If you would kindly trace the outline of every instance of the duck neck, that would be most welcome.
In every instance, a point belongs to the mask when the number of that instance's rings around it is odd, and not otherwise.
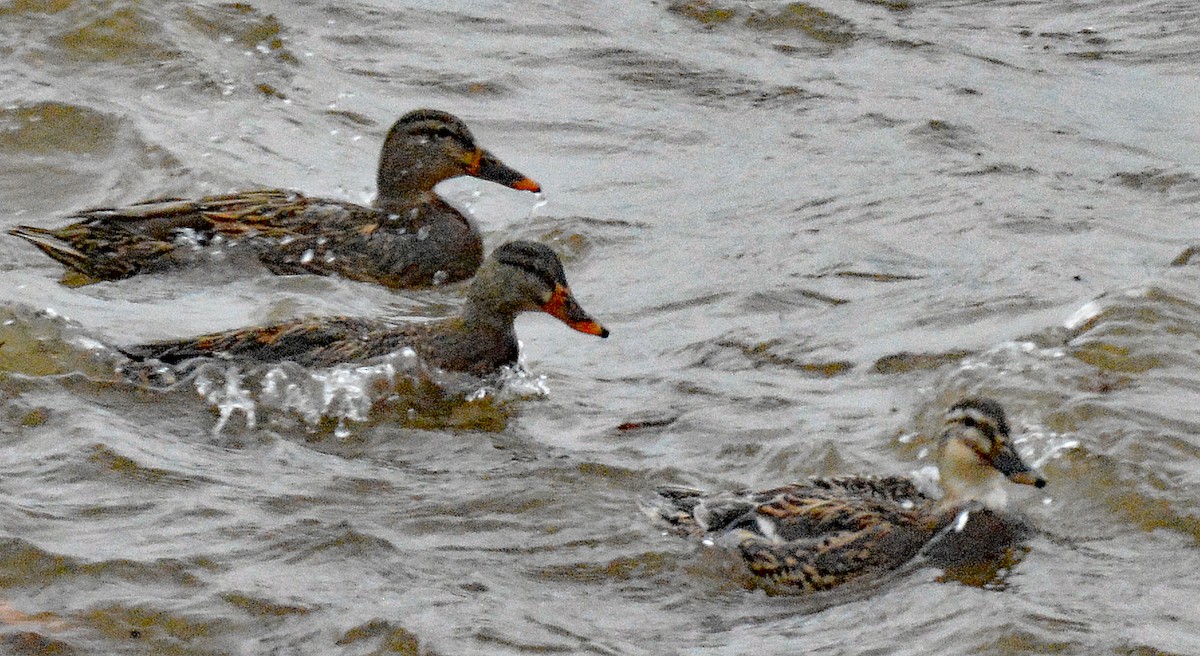
[[[435,185],[445,180],[460,174],[458,170],[439,161],[431,161],[424,142],[403,139],[399,142],[386,144],[381,154],[377,178],[378,205],[410,205],[432,196]]]
[[[497,306],[493,299],[483,299],[470,295],[466,300],[461,315],[465,324],[476,330],[489,332],[496,335],[511,336],[514,341],[516,339],[514,325],[516,313],[506,308]]]
[[[993,467],[981,462],[979,454],[949,433],[939,443],[936,456],[937,460],[941,487],[946,494],[939,505],[944,509],[955,508],[974,501],[992,510],[1002,510],[1006,504],[1007,496],[1005,485],[1005,477]]]
[[[1007,493],[1004,487],[1004,477],[998,474],[991,476],[982,477],[976,480],[968,481],[957,479],[943,481],[941,485],[945,494],[938,507],[943,511],[951,511],[956,510],[970,503],[975,502],[990,510],[999,511],[1004,509],[1007,504]]]
[[[380,185],[377,197],[374,202],[374,206],[382,211],[391,213],[401,217],[406,217],[415,209],[445,203],[432,189],[418,189],[388,188]]]

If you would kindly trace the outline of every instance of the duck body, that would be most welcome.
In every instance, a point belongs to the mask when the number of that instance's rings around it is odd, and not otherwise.
[[[142,345],[123,349],[127,354],[139,359],[155,359],[170,365],[177,365],[198,358],[212,358],[266,363],[288,361],[307,367],[328,367],[343,363],[358,363],[411,348],[422,362],[438,368],[484,376],[517,361],[518,345],[515,331],[480,330],[459,317],[404,326],[396,326],[385,322],[348,317],[322,317],[207,335],[185,340]]]
[[[121,350],[135,360],[154,359],[173,366],[201,357],[258,362],[290,361],[307,366],[324,366],[360,362],[411,348],[424,363],[443,369],[485,376],[517,361],[519,346],[514,324],[516,314],[527,311],[545,311],[580,332],[606,337],[609,333],[580,307],[570,292],[559,259],[544,245],[522,241],[506,243],[495,251],[470,285],[461,315],[437,321],[397,325],[377,320],[348,317],[308,318],[269,326],[240,329],[186,339],[126,347]]]
[[[275,274],[333,274],[396,288],[419,287],[466,279],[475,273],[484,258],[478,226],[432,191],[440,181],[466,174],[524,191],[540,191],[540,186],[476,145],[466,125],[452,115],[434,110],[415,110],[398,120],[385,139],[378,176],[379,195],[372,207],[278,189],[261,189],[195,199],[161,198],[122,207],[90,209],[67,217],[75,222],[57,229],[18,226],[9,233],[27,240],[51,257],[92,280],[117,280],[180,263],[184,251],[217,243],[242,242]]]
[[[736,550],[753,576],[768,587],[800,592],[827,590],[864,575],[891,570],[912,559],[946,522],[945,518],[930,513],[931,501],[917,490],[910,480],[899,477],[881,478],[847,477],[830,479],[817,479],[764,491],[733,495],[706,496],[702,491],[660,487],[657,494],[675,503],[672,511],[661,513],[676,533],[691,537],[714,538],[717,544]]]
[[[1002,478],[1042,487],[1046,483],[1025,466],[1007,441],[1007,424],[999,405],[992,401],[972,398],[956,403],[948,414],[948,427],[939,442],[939,466],[947,494],[940,499],[924,494],[912,480],[902,476],[820,478],[762,491],[710,494],[689,488],[661,487],[647,509],[666,523],[673,533],[706,540],[737,553],[754,579],[767,589],[793,593],[828,590],[858,578],[893,570],[910,561],[957,520],[964,510],[980,511],[986,518],[979,540],[992,540],[1008,529],[1000,512],[1003,500],[991,494],[993,482],[985,473],[976,478],[987,479],[986,486],[969,490],[944,482],[961,475],[967,466],[952,460],[959,454],[943,445],[962,442],[974,456],[973,468],[990,469]],[[970,550],[972,546],[960,540],[950,542],[954,551]]]

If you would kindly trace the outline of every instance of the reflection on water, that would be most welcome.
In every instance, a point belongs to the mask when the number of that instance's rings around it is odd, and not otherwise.
[[[487,248],[521,237],[555,245],[585,306],[615,324],[603,350],[542,316],[522,317],[523,363],[501,380],[442,378],[399,353],[363,366],[308,370],[286,364],[256,368],[215,363],[130,381],[112,347],[312,315],[445,317],[461,302],[462,286],[400,294],[335,278],[272,276],[256,264],[209,258],[165,273],[72,289],[57,283],[62,269],[16,238],[0,238],[0,519],[0,649],[18,653],[689,654],[1200,653],[1200,624],[1190,609],[1200,570],[1200,435],[1196,240],[1197,144],[1194,25],[1199,11],[1187,2],[687,2],[520,6],[189,2],[20,0],[0,6],[0,204],[6,225],[48,226],[84,207],[275,186],[362,202],[372,197],[377,144],[395,117],[422,105],[460,114],[480,139],[546,188],[541,200],[458,179],[437,190],[481,224]],[[1004,402],[1022,453],[1046,472],[1048,488],[1012,494],[1033,530],[1020,546],[973,570],[924,560],[863,588],[800,599],[752,592],[726,552],[680,543],[640,513],[637,501],[659,484],[756,489],[816,475],[923,472],[946,403],[977,392]]]

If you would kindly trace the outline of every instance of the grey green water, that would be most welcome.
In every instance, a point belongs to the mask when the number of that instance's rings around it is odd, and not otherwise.
[[[454,310],[462,288],[399,293],[333,278],[279,277],[217,257],[192,268],[72,289],[58,285],[59,266],[16,238],[0,238],[0,647],[16,654],[1200,654],[1200,261],[1171,262],[1200,238],[1200,8],[1189,2],[1107,0],[716,2],[292,2],[0,1],[0,215],[4,224],[54,225],[68,211],[168,194],[195,196],[271,184],[358,201],[371,198],[379,142],[393,119],[416,106],[443,108],[468,120],[480,142],[544,186],[544,199],[471,180],[448,182],[442,193],[480,222],[489,248],[512,238],[539,239],[561,252],[576,296],[614,335],[605,342],[572,332],[544,315],[519,319],[527,373],[481,401],[430,409],[377,395],[377,372],[286,372],[309,392],[285,399],[218,369],[164,392],[120,384],[107,345],[174,337],[309,314],[436,318]],[[660,481],[711,487],[768,486],[812,475],[922,471],[941,408],[964,393],[988,393],[1007,405],[1024,453],[1043,468],[1050,486],[1012,494],[1038,531],[1006,568],[964,581],[927,567],[907,572],[864,594],[772,598],[732,583],[721,555],[663,534],[637,504]]]

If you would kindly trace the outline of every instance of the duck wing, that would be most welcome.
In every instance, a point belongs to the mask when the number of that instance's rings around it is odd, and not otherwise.
[[[470,234],[443,239],[429,239],[414,231],[403,231],[368,223],[349,230],[331,231],[284,240],[258,252],[259,260],[275,274],[337,274],[349,279],[379,284],[392,288],[425,287],[464,280],[475,273],[483,259],[482,243],[477,236]]]
[[[90,226],[79,224],[73,224],[59,229],[46,229],[29,226],[18,226],[9,230],[9,234],[22,238],[36,246],[44,253],[65,266],[90,278],[87,282],[103,280],[118,280],[130,277],[148,268],[175,249],[174,243],[106,226]]]
[[[774,585],[807,591],[828,589],[868,573],[892,569],[913,558],[934,533],[935,525],[929,514],[930,502],[904,478],[843,477],[834,479],[818,479],[757,494],[754,510],[732,522],[722,541],[735,543],[751,572]]]
[[[161,198],[144,201],[127,206],[89,209],[67,216],[76,222],[53,230],[21,225],[8,232],[32,243],[48,255],[68,267],[97,279],[106,280],[122,279],[144,272],[176,249],[179,235],[189,230],[203,241],[219,235],[234,240],[255,236],[284,240],[308,234],[318,230],[342,231],[379,220],[376,210],[351,203],[310,197],[286,190],[261,189],[195,199]]]
[[[757,492],[730,492],[711,494],[690,488],[664,487],[657,489],[657,501],[646,510],[666,521],[673,532],[696,537],[708,537],[739,552],[752,574],[774,586],[802,591],[827,589],[869,572],[891,569],[911,559],[932,536],[937,525],[930,515],[932,503],[904,477],[842,477],[812,480]]]
[[[257,327],[214,333],[184,340],[158,342],[122,348],[123,353],[136,360],[156,359],[167,364],[177,364],[193,358],[210,357],[253,360],[268,362],[290,360],[303,364],[312,364],[318,354],[341,345],[367,342],[373,333],[386,329],[386,325],[376,321],[349,317],[323,317],[305,319],[262,327]]]
[[[346,213],[358,211],[374,214],[374,210],[350,203],[306,196],[297,192],[280,189],[257,189],[227,194],[207,196],[193,199],[173,198],[158,198],[118,207],[89,209],[66,217],[79,220],[72,226],[96,229],[119,228],[165,240],[173,239],[179,230],[190,228],[204,233],[217,232],[235,237],[251,233],[282,237],[318,224],[333,223],[340,227],[348,227],[354,221],[347,221]]]
[[[929,534],[917,526],[884,522],[869,523],[857,530],[840,531],[818,538],[778,541],[752,534],[741,535],[736,547],[752,574],[772,586],[794,591],[809,591],[828,590],[856,578],[893,569],[912,559],[929,539]]]

